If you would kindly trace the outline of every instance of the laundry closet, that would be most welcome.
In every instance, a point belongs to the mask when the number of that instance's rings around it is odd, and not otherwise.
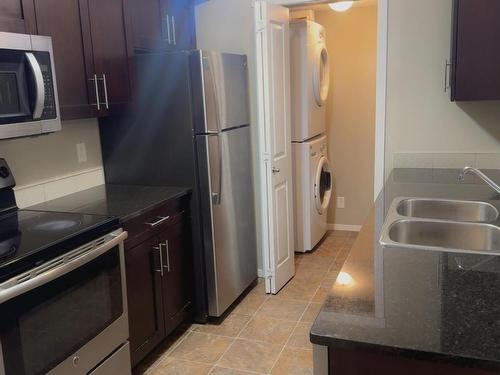
[[[277,293],[295,274],[295,254],[314,251],[329,230],[357,231],[361,226],[373,201],[377,44],[377,0],[333,1],[260,0],[256,1],[246,0],[235,2],[224,0],[212,0],[197,7],[197,42],[199,48],[222,50],[248,55],[251,110],[253,149],[258,241],[258,274],[265,279],[267,293]]]

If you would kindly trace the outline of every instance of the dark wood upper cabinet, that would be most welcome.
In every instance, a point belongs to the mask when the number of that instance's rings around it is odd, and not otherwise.
[[[451,91],[451,100],[458,101],[500,100],[500,50],[497,45],[500,38],[500,0],[454,0],[451,73],[450,81]]]
[[[129,54],[132,50],[128,43],[129,38],[125,28],[126,23],[123,0],[30,0],[36,19],[37,34],[52,37],[61,114],[62,120],[93,117],[100,117],[123,112],[131,100],[131,78],[129,72]]]
[[[86,60],[88,65],[93,65],[93,72],[88,79],[96,92],[99,116],[104,116],[110,114],[122,113],[131,100],[131,77],[129,71],[129,64],[131,49],[128,43],[125,21],[124,5],[122,0],[80,0],[80,9],[82,21],[82,31],[85,48],[87,52]]]
[[[196,48],[194,6],[192,1],[188,0],[126,0],[130,2],[130,8],[133,15],[131,18],[132,24],[134,48],[139,51],[163,51],[193,49]]]
[[[173,31],[173,48],[181,50],[196,48],[195,29],[195,18],[194,7],[191,1],[174,0],[170,0],[166,12],[171,14],[171,19],[172,23],[171,27]]]
[[[62,2],[58,0],[34,0],[37,22],[38,34],[52,37],[61,114],[63,119],[69,119],[91,117],[97,116],[97,109],[95,105],[95,92],[89,82],[88,78],[93,75],[93,68],[92,59],[85,57],[92,51],[85,51],[82,34],[79,0],[66,0]]]
[[[36,34],[36,22],[33,3],[33,0],[0,0],[0,31],[9,32],[21,33]]]

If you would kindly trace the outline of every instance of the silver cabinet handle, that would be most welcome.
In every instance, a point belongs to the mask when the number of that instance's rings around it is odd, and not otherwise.
[[[280,172],[280,169],[276,167],[272,167],[272,173],[275,174]]]
[[[169,242],[168,239],[165,243],[166,251],[166,259],[167,263],[166,266],[164,266],[167,270],[167,272],[170,272],[170,267],[169,246]]]
[[[173,44],[176,45],[176,33],[175,20],[175,16],[172,16],[172,26],[173,40]]]
[[[94,78],[89,79],[89,81],[93,81],[94,82],[96,98],[96,102],[97,110],[100,111],[100,99],[98,85],[98,81],[97,74],[94,74]]]
[[[33,53],[24,53],[27,59],[32,73],[33,74],[36,87],[36,101],[35,106],[33,112],[33,119],[41,119],[42,115],[45,104],[45,85],[43,76],[40,65]]]
[[[106,76],[103,72],[102,76],[103,86],[104,84],[105,101],[106,109],[109,109],[109,103],[108,98],[107,85]]]
[[[151,227],[155,227],[155,226],[159,225],[164,222],[170,218],[170,216],[165,216],[167,217],[159,217],[159,220],[156,221],[151,223],[150,222],[146,222],[145,224]]]
[[[170,18],[169,14],[166,14],[167,30],[167,38],[168,44],[171,44],[171,39],[170,22]]]
[[[163,262],[162,247],[160,243],[159,246],[154,246],[153,249],[159,251],[160,265],[160,269],[154,271],[160,273],[161,277],[165,276],[164,275],[163,268]]]
[[[451,86],[451,71],[450,73],[451,67],[451,61],[450,63],[447,59],[445,62],[445,79],[444,88],[445,94]]]

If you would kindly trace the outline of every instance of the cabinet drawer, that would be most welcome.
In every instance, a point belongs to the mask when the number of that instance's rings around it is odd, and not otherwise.
[[[184,214],[188,212],[189,208],[189,197],[182,197],[182,198],[168,202],[137,217],[122,223],[124,229],[129,233],[129,237],[125,243],[127,247],[134,246],[159,233],[167,227],[174,224],[183,218]]]

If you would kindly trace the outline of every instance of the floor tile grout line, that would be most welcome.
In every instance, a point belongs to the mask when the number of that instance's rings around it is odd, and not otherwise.
[[[238,370],[240,369],[220,365],[220,361],[233,345],[238,340],[264,343],[264,341],[257,340],[253,340],[241,337],[242,332],[247,328],[249,324],[258,314],[263,308],[266,302],[272,298],[272,295],[267,295],[260,305],[251,315],[239,314],[250,317],[235,337],[199,331],[196,331],[192,324],[173,345],[155,361],[152,367],[148,368],[144,374],[146,375],[155,369],[168,357],[176,360],[207,365],[212,365],[208,363],[199,362],[171,356],[172,353],[190,336],[195,333],[209,336],[211,335],[228,338],[232,340],[228,347],[210,369],[209,374],[213,373],[216,367],[223,367],[232,370]],[[316,295],[322,287],[323,283],[327,278],[331,278],[330,273],[335,267],[339,267],[337,261],[344,252],[347,253],[341,263],[345,263],[348,254],[351,249],[354,242],[348,236],[343,239],[343,243],[335,253],[334,257],[327,256],[326,258],[333,258],[328,268],[325,273],[321,278],[312,296],[307,300],[303,299],[283,298],[277,297],[282,300],[286,300],[296,302],[306,303],[305,308],[297,321],[293,320],[270,317],[267,318],[279,321],[293,322],[294,326],[286,341],[282,346],[280,352],[271,368],[270,372],[273,370],[287,347],[297,328],[302,324],[312,324],[312,322],[302,320],[307,311],[311,306]],[[256,374],[262,374],[251,370],[242,370]],[[299,347],[293,349],[310,350],[312,349]],[[304,267],[309,264],[303,263]]]
[[[190,326],[190,328],[186,330],[182,336],[177,340],[175,341],[171,347],[167,349],[167,351],[160,356],[157,361],[155,361],[154,365],[147,370],[144,374],[145,375],[149,373],[154,369],[162,362],[168,358],[171,353],[193,332]],[[175,357],[170,357],[173,358],[177,358]]]
[[[218,359],[214,365],[214,368],[218,366],[220,364],[220,360],[226,355],[234,344],[240,337],[241,333],[248,325],[254,318],[258,312],[269,298],[270,298],[267,294],[266,297],[260,305],[254,312],[243,326],[239,332],[228,347],[222,354]]]
[[[327,273],[323,277],[320,281],[320,282],[313,295],[309,300],[304,310],[300,316],[295,324],[295,325],[287,339],[275,361],[272,366],[270,372],[271,373],[279,361],[283,353],[287,347],[290,341],[290,340],[299,324],[302,320],[305,314],[309,308],[311,304],[314,297],[319,290],[322,282],[325,278],[333,264],[334,264],[336,258],[336,256],[334,260],[328,269]]]

